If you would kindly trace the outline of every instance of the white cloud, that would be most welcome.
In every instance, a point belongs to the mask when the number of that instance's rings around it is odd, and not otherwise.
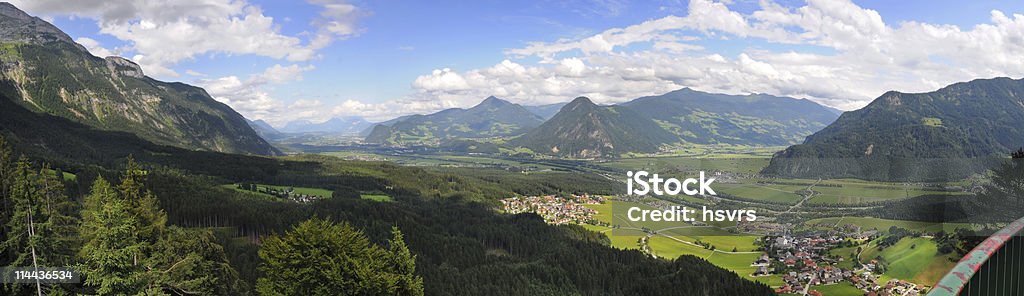
[[[990,22],[965,29],[958,26],[915,22],[886,24],[879,13],[844,0],[809,0],[801,7],[789,8],[768,0],[759,1],[760,8],[748,15],[732,10],[727,3],[704,0],[691,0],[685,16],[670,16],[575,39],[563,39],[550,42],[533,42],[522,48],[505,50],[513,58],[538,57],[541,63],[528,65],[506,60],[490,68],[467,70],[463,72],[443,71],[447,75],[463,77],[471,89],[460,88],[447,91],[413,83],[421,93],[465,105],[491,94],[499,94],[518,102],[543,103],[565,101],[577,95],[587,95],[600,102],[611,103],[663,92],[686,86],[708,91],[731,93],[766,93],[809,98],[842,109],[859,108],[887,90],[913,92],[930,91],[954,82],[997,76],[1024,76],[1024,15],[991,11]],[[716,39],[743,44],[757,44],[731,56],[723,56],[693,42],[704,39]],[[763,50],[759,44],[779,44],[776,50]]]
[[[346,38],[356,35],[361,31],[356,25],[356,21],[361,17],[366,15],[366,13],[345,0],[307,0],[312,4],[322,6],[323,8],[320,14],[321,18],[316,21],[323,29],[341,38]]]
[[[448,68],[434,70],[430,75],[419,76],[413,83],[413,87],[428,91],[456,91],[467,90],[471,87],[464,78],[459,74]]]
[[[93,55],[100,57],[106,57],[115,55],[113,52],[101,46],[101,45],[98,41],[91,38],[84,37],[80,37],[74,40],[83,46]]]
[[[14,0],[13,4],[31,13],[45,16],[64,15],[95,19],[101,33],[111,35],[128,43],[126,50],[134,53],[133,60],[141,65],[147,74],[159,77],[175,77],[179,75],[171,66],[207,53],[248,54],[292,61],[308,61],[316,57],[316,51],[329,45],[334,39],[352,37],[360,32],[355,22],[366,13],[354,6],[338,0],[311,0],[310,3],[321,7],[320,17],[312,23],[320,30],[307,39],[282,34],[273,18],[265,15],[259,7],[242,0],[139,1],[132,0]]]
[[[252,119],[262,119],[280,122],[286,117],[296,116],[315,108],[310,101],[299,100],[289,106],[272,97],[268,89],[271,85],[285,83],[290,81],[302,79],[302,73],[313,70],[313,65],[302,66],[296,65],[284,66],[277,64],[257,74],[252,75],[247,79],[243,80],[236,76],[229,76],[211,79],[200,79],[195,82],[217,100],[228,105],[246,117]]]
[[[257,79],[271,83],[283,83],[291,81],[303,80],[302,74],[315,69],[315,66],[311,65],[302,66],[295,64],[287,66],[283,66],[279,64],[276,64],[264,70],[264,72],[257,75],[256,79]]]
[[[248,118],[253,119],[264,119],[272,117],[276,115],[278,111],[283,109],[283,105],[279,101],[275,100],[264,90],[257,85],[242,80],[236,76],[229,76],[213,79],[205,79],[198,81],[198,84],[207,90],[207,92],[217,100],[228,105]]]
[[[204,73],[203,73],[190,69],[185,70],[186,74],[197,77],[203,77],[208,76]]]

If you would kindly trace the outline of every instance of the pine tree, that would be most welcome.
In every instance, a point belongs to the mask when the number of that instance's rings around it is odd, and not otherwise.
[[[8,236],[0,246],[0,252],[4,252],[11,261],[7,263],[11,266],[29,266],[38,267],[42,263],[36,253],[36,248],[41,242],[34,229],[36,220],[41,216],[38,205],[38,194],[34,184],[35,174],[31,169],[27,158],[22,157],[18,162],[13,172],[11,185],[9,193],[9,198],[12,205],[12,214],[5,226]],[[28,287],[24,285],[13,285],[8,288],[16,294]]]
[[[130,159],[128,165],[116,189],[103,178],[97,178],[84,202],[82,210],[81,236],[85,242],[81,254],[84,264],[85,285],[94,289],[97,294],[133,294],[160,295],[176,294],[227,295],[241,294],[245,289],[243,283],[238,280],[237,272],[228,263],[222,247],[216,243],[211,233],[166,226],[166,216],[158,205],[156,196],[144,189],[143,178],[147,173]]]
[[[143,170],[134,160],[131,156],[127,161],[126,169],[121,178],[121,182],[118,187],[121,197],[124,201],[136,220],[136,228],[139,233],[140,238],[154,245],[159,240],[166,225],[167,219],[166,215],[159,207],[159,201],[150,191],[145,189],[143,185],[147,171]]]
[[[75,253],[81,247],[78,235],[78,226],[80,222],[76,215],[76,205],[65,193],[64,182],[45,165],[40,172],[37,181],[37,186],[39,194],[42,199],[39,207],[46,207],[41,209],[46,219],[40,228],[49,239],[49,243],[44,246],[45,257],[50,264],[56,266],[70,266],[75,264]]]
[[[95,217],[102,209],[103,204],[118,198],[115,190],[102,176],[98,176],[90,187],[90,194],[85,196],[81,212],[82,226],[79,231],[83,241],[92,241],[94,230],[92,227],[96,226]]]
[[[100,203],[99,208],[88,212],[89,218],[84,220],[82,227],[88,230],[91,238],[83,247],[82,251],[84,264],[82,272],[85,279],[85,286],[95,287],[95,292],[100,295],[121,294],[135,295],[144,291],[146,278],[145,270],[137,261],[146,245],[138,236],[137,223],[124,201],[115,198]],[[93,188],[93,192],[106,192],[105,188]]]
[[[246,294],[247,289],[236,271],[230,266],[223,248],[217,242],[211,231],[203,229],[188,229],[172,226],[167,228],[165,235],[158,244],[154,246],[154,253],[147,261],[147,266],[154,266],[149,286],[153,289],[168,290],[171,294],[182,295],[235,295]]]
[[[423,295],[423,279],[415,274],[415,265],[416,257],[408,248],[404,240],[403,235],[397,226],[392,227],[392,238],[389,242],[390,249],[388,259],[388,264],[397,281],[395,290],[390,292],[394,295]]]
[[[407,274],[396,270],[403,269],[411,272],[414,268],[414,258],[403,245],[396,240],[392,246],[399,256],[391,256],[391,252],[369,242],[366,236],[346,223],[336,224],[328,220],[315,218],[303,222],[281,236],[272,236],[265,240],[259,251],[260,258],[264,260],[259,269],[266,274],[257,281],[257,291],[264,295],[422,295],[422,280],[411,276],[403,278]]]

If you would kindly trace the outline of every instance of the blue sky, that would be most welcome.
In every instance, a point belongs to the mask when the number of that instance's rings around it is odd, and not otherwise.
[[[1024,72],[1017,43],[1024,31],[1024,3],[1017,1],[709,1],[631,1],[619,0],[529,1],[369,1],[313,0],[306,1],[220,0],[147,1],[84,0],[78,1],[34,0],[13,3],[52,22],[98,55],[117,54],[137,61],[152,78],[198,84],[249,118],[266,119],[276,126],[297,118],[318,121],[337,116],[363,116],[378,121],[405,114],[430,112],[450,107],[468,107],[492,94],[522,104],[556,103],[584,94],[601,103],[614,103],[684,87],[724,93],[760,92],[807,98],[841,109],[859,108],[886,90],[926,91],[957,81],[994,76],[1021,76]]]

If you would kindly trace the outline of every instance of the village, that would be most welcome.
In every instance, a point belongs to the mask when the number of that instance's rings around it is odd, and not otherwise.
[[[542,217],[548,224],[561,225],[572,223],[579,224],[592,224],[597,223],[593,216],[598,212],[583,205],[592,205],[604,203],[603,197],[584,194],[582,195],[571,194],[567,196],[557,196],[553,195],[537,196],[517,197],[502,199],[503,208],[505,212],[512,214],[525,213],[535,213]]]
[[[795,235],[764,236],[761,241],[766,253],[751,264],[759,267],[753,276],[766,276],[774,274],[780,274],[785,284],[775,290],[778,294],[820,295],[818,291],[809,290],[811,286],[837,284],[846,280],[869,296],[914,296],[923,294],[926,290],[924,286],[893,278],[883,282],[879,273],[879,263],[874,260],[861,264],[856,264],[857,269],[844,269],[836,265],[844,259],[830,257],[827,252],[832,248],[853,242],[870,240],[879,237],[879,232],[875,230],[860,231],[860,228],[852,225],[837,228],[844,231],[819,231]]]

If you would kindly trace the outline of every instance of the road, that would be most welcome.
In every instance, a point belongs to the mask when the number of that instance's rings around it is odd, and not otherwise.
[[[806,188],[807,194],[797,203],[790,207],[787,211],[783,212],[784,213],[791,213],[794,209],[799,207],[803,205],[806,201],[810,199],[815,195],[815,191],[813,191],[813,187],[822,181],[820,177],[816,182],[808,186],[807,190]]]

